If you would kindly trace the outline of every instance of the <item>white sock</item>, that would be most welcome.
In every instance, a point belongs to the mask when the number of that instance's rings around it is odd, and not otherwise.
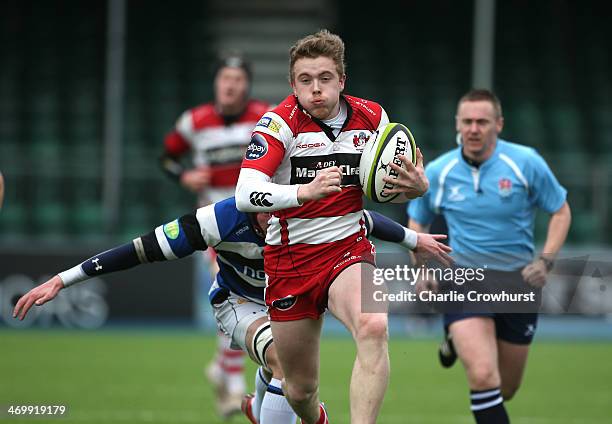
[[[261,366],[256,370],[255,383],[255,396],[252,402],[252,411],[255,418],[261,423],[260,416],[261,406],[267,389],[269,382],[268,380],[267,382]]]
[[[281,389],[281,381],[277,379],[273,378],[269,384],[261,406],[260,420],[260,424],[295,424],[297,416],[289,404]]]

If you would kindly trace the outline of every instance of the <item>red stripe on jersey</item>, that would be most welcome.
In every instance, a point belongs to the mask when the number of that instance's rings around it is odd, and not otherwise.
[[[244,159],[242,163],[242,168],[248,168],[255,169],[262,172],[271,177],[273,176],[276,170],[282,161],[285,153],[285,149],[283,145],[280,141],[269,135],[255,131],[253,134],[257,134],[264,137],[267,142],[267,152],[261,157],[257,159]]]
[[[357,187],[344,187],[341,193],[335,193],[325,198],[314,201],[305,202],[302,206],[283,210],[283,218],[299,218],[308,219],[324,217],[330,217],[343,216],[349,213],[357,212],[363,209],[362,194],[361,188]]]
[[[208,103],[191,109],[192,124],[194,130],[200,130],[204,128],[210,128],[214,127],[225,126],[225,121],[223,117],[216,109],[213,103]],[[240,116],[234,123],[238,123],[253,122],[253,127],[259,119],[270,107],[268,103],[256,100],[249,100],[243,112]]]
[[[321,264],[332,258],[337,257],[366,236],[363,227],[360,231],[344,239],[328,243],[312,244],[276,245],[267,245],[263,248],[265,257],[264,266],[266,274],[270,276],[296,277],[313,275],[328,270],[321,268]],[[301,294],[299,293],[292,293],[295,295]]]
[[[190,149],[190,146],[186,140],[176,131],[172,131],[166,135],[164,142],[165,151],[171,155],[178,156],[184,153]]]
[[[281,243],[285,245],[289,244],[288,224],[285,218],[280,218],[279,220],[279,224],[281,228]]]
[[[216,111],[213,103],[208,103],[203,105],[198,106],[190,110],[192,125],[193,130],[200,130],[206,127],[224,126],[223,118]]]
[[[240,163],[230,164],[218,165],[209,168],[211,173],[210,187],[226,187],[235,186],[237,182],[240,171]]]

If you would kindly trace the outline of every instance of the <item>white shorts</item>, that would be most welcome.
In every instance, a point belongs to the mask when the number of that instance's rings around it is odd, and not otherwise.
[[[248,328],[256,321],[261,318],[268,318],[267,312],[267,308],[264,304],[260,304],[230,292],[229,297],[221,303],[212,305],[213,311],[218,328],[231,339],[231,347],[235,349],[241,349],[248,353],[246,336]],[[215,280],[213,286],[217,285]]]

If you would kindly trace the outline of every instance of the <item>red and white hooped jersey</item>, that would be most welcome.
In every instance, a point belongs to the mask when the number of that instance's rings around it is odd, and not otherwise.
[[[216,109],[213,103],[204,104],[186,111],[178,119],[174,130],[165,137],[165,149],[167,153],[176,156],[180,156],[190,151],[193,156],[193,163],[195,167],[205,166],[210,168],[212,174],[210,185],[200,197],[200,201],[207,203],[219,201],[233,195],[243,157],[251,138],[251,134],[255,125],[264,113],[270,109],[270,104],[257,100],[249,100],[243,113],[234,120],[228,122]]]
[[[375,102],[346,95],[342,96],[347,106],[347,119],[336,138],[330,128],[311,116],[299,105],[295,96],[290,95],[274,109],[266,113],[257,124],[242,167],[255,169],[271,177],[271,182],[283,185],[307,184],[315,178],[317,171],[336,165],[342,170],[342,191],[317,201],[306,202],[301,206],[273,212],[266,238],[266,272],[270,275],[304,275],[310,272],[307,265],[309,259],[329,251],[331,243],[351,237],[363,237],[362,192],[359,181],[359,164],[364,145],[379,127],[389,122],[387,115],[383,108]]]

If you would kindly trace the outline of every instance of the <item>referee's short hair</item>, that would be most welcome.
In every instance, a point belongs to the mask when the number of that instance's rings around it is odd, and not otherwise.
[[[495,110],[496,114],[496,118],[502,117],[502,110],[501,103],[498,97],[491,91],[487,89],[472,89],[460,98],[457,105],[457,110],[463,102],[470,101],[489,101],[493,106]]]

